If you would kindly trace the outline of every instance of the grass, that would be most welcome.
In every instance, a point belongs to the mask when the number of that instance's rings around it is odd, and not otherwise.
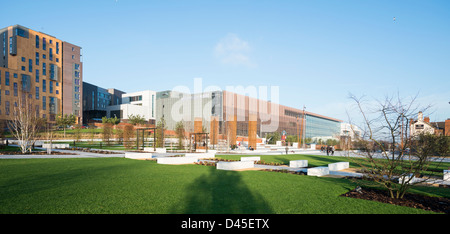
[[[0,159],[0,213],[5,214],[132,214],[205,213],[248,214],[255,213],[272,214],[389,214],[420,214],[431,213],[422,210],[363,200],[348,198],[339,196],[357,186],[352,181],[344,179],[315,177],[259,171],[229,171],[217,170],[213,167],[196,165],[162,165],[155,162],[120,158],[87,158],[79,159]],[[425,193],[449,197],[448,188],[423,188]],[[317,158],[310,163],[319,165],[324,162]],[[282,156],[274,156],[273,160],[286,161]]]

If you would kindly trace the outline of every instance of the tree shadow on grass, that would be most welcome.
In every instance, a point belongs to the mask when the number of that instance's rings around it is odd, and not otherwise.
[[[209,213],[216,214],[268,214],[273,212],[268,203],[264,200],[262,196],[256,192],[250,190],[242,179],[241,173],[247,173],[245,172],[218,170],[214,167],[211,166],[207,175],[204,175],[198,178],[191,184],[187,186],[186,195],[177,205],[172,208],[173,213],[198,214],[205,214]]]

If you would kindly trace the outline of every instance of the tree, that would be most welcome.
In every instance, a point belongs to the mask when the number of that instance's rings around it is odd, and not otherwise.
[[[114,118],[110,117],[112,118],[109,118],[105,116],[103,117],[102,118],[102,122],[103,124],[107,123],[111,123],[109,124],[115,125],[119,123],[120,122],[120,118],[119,120],[116,116]]]
[[[442,155],[448,154],[448,142],[437,138],[437,136],[427,136],[423,135],[418,138],[410,135],[409,126],[409,121],[420,111],[428,110],[429,106],[422,107],[415,103],[416,96],[406,102],[398,95],[394,97],[387,97],[383,100],[374,102],[370,105],[371,109],[367,109],[365,100],[351,95],[350,98],[354,100],[362,118],[362,124],[361,128],[363,133],[358,139],[357,145],[361,148],[357,153],[364,157],[353,158],[352,160],[357,163],[363,168],[363,172],[366,177],[382,185],[388,190],[391,197],[401,199],[412,185],[415,178],[431,173],[433,167],[437,168],[443,157]],[[442,151],[438,149],[447,149]]]
[[[64,139],[66,136],[66,127],[74,124],[75,123],[77,119],[76,115],[72,114],[68,114],[62,115],[63,114],[58,114],[56,118],[56,124],[61,127],[63,127],[64,131]]]
[[[43,126],[44,120],[40,118],[37,110],[34,106],[31,98],[27,98],[28,95],[21,95],[21,97],[17,99],[18,101],[14,104],[11,120],[7,121],[7,125],[12,135],[18,140],[18,144],[20,148],[22,153],[32,152],[32,147],[35,143],[37,134],[41,126]]]
[[[158,122],[156,128],[157,126],[156,133],[156,147],[164,147],[164,133],[166,124],[165,121],[164,117],[162,117]]]
[[[178,149],[183,149],[183,141],[185,137],[185,130],[184,125],[182,121],[178,121],[176,125],[175,130],[178,140]]]
[[[125,148],[128,149],[132,148],[134,146],[134,142],[130,140],[133,138],[134,138],[134,129],[133,125],[127,124],[124,126],[123,135],[123,143]]]
[[[132,114],[128,116],[128,122],[133,125],[143,124],[147,121],[143,118],[145,117],[140,116],[139,114],[135,115]]]
[[[107,122],[108,123],[104,123],[103,126],[102,139],[104,143],[105,141],[108,145],[110,144],[110,140],[113,133],[113,129],[112,124]]]

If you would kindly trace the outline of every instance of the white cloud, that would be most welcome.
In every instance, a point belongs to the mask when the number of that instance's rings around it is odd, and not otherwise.
[[[230,33],[218,42],[214,49],[214,54],[218,60],[219,59],[221,63],[229,65],[242,65],[248,67],[255,67],[256,65],[249,57],[251,49],[248,42],[241,39],[235,34]]]

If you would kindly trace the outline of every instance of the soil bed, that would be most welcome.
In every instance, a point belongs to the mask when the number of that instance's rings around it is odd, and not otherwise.
[[[360,192],[353,190],[345,194],[341,195],[342,196],[361,199],[376,201],[385,203],[416,208],[441,213],[450,214],[450,198],[438,197],[433,197],[416,194],[406,193],[403,199],[394,199],[389,196],[387,191],[380,190],[376,189],[366,188],[362,188]]]

